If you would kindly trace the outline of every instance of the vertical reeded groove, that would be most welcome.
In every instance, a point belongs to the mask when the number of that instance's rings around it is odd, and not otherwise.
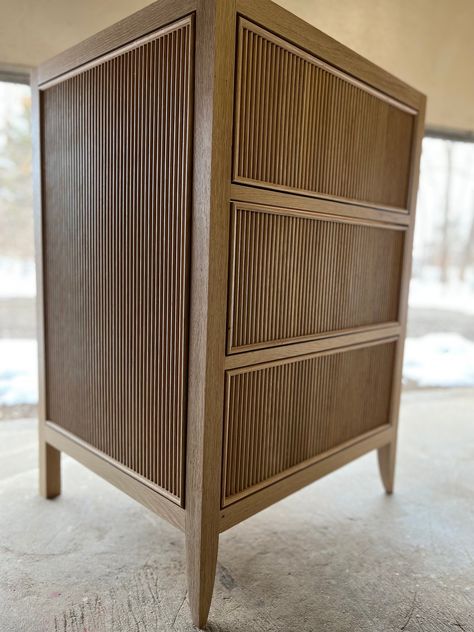
[[[44,90],[42,94],[43,160],[47,418],[145,478],[175,500],[183,498],[183,487],[188,299],[191,150],[192,20],[187,20],[166,29],[144,42]]]
[[[264,207],[253,208],[235,205],[233,209],[231,300],[229,352],[254,345],[280,344],[284,341],[334,332],[342,330],[397,321],[401,265],[405,232],[399,229],[346,222],[333,221],[295,213],[287,214]]]
[[[238,58],[238,106],[235,140],[234,180],[265,185],[405,209],[407,202],[412,137],[415,117],[413,113],[364,86],[257,26],[241,19]]]
[[[228,373],[228,380],[225,431],[227,439],[224,456],[224,476],[223,503],[227,504],[284,475],[287,470],[309,462],[328,451],[389,423],[389,411],[395,348],[395,343],[380,343],[372,346],[323,355],[316,355]]]

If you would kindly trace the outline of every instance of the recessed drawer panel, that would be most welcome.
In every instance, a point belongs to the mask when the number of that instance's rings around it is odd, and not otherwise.
[[[398,320],[399,288],[405,229],[379,224],[371,225],[348,220],[340,221],[294,211],[239,204],[232,208],[231,267],[230,304],[228,349],[229,353],[299,341]]]
[[[334,353],[309,356],[227,372],[227,381],[224,458],[223,505],[229,504],[313,462],[324,454],[389,423],[389,412],[395,348],[394,341]]]
[[[239,25],[238,69],[237,79],[234,181],[307,194],[357,201],[383,207],[406,209],[407,204],[412,138],[416,112],[246,20],[241,19]]]

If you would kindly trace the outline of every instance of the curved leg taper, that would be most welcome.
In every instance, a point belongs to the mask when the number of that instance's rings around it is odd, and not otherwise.
[[[383,484],[387,494],[392,494],[394,487],[395,466],[396,456],[396,443],[394,440],[393,442],[378,449],[378,459],[380,474]]]
[[[195,533],[191,532],[186,532],[187,577],[189,602],[194,625],[201,629],[205,628],[207,622],[213,591],[216,571],[219,534],[214,531],[208,530],[208,532]]]

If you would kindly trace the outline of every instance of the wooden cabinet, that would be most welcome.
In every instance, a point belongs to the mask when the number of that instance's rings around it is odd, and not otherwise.
[[[189,600],[195,624],[205,625],[213,588],[219,533],[369,450],[377,449],[385,489],[392,492],[402,360],[420,148],[426,99],[422,95],[267,0],[162,0],[40,66],[35,75],[36,218],[40,337],[40,422],[41,492],[48,498],[60,493],[60,451],[73,456],[185,532],[188,564]]]

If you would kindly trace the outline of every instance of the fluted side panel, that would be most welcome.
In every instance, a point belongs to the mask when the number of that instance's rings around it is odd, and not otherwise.
[[[238,181],[302,192],[406,209],[407,201],[412,138],[414,123],[414,112],[268,32],[242,19],[239,28],[237,115],[235,138],[234,179]]]
[[[188,19],[162,31],[131,48],[45,89],[42,96],[43,181],[47,418],[146,479],[171,498],[182,499],[185,414],[190,190],[192,50],[192,22]]]
[[[332,221],[301,213],[248,206],[236,206],[233,211],[232,264],[229,342],[229,351],[237,351],[243,347],[264,347],[304,338],[309,338],[343,330],[397,321],[401,264],[403,252],[404,230],[346,222]]]
[[[330,355],[317,355],[228,373],[227,383],[227,411],[225,425],[225,441],[223,503],[227,504],[310,463],[325,453],[388,423],[395,343],[384,343],[378,345],[341,352]]]

